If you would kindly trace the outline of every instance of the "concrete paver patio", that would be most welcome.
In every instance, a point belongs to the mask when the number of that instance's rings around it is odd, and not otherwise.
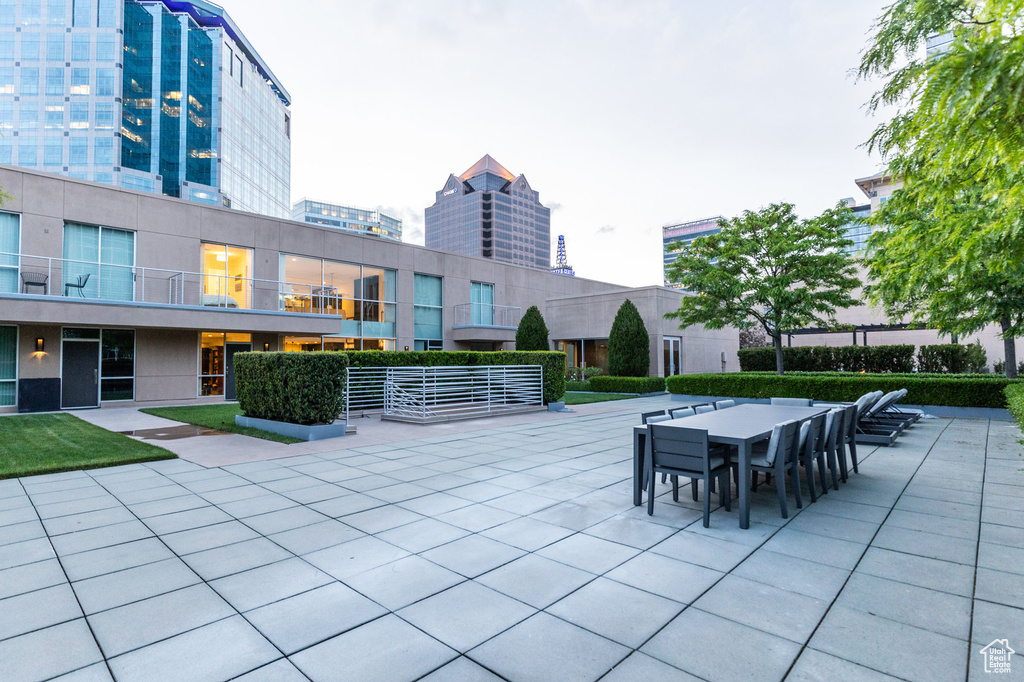
[[[927,419],[908,431],[893,448],[861,449],[861,473],[784,521],[770,486],[753,495],[750,530],[739,530],[736,510],[717,509],[704,530],[697,502],[672,502],[668,486],[660,486],[654,517],[631,504],[631,429],[641,411],[672,404],[662,398],[626,401],[594,411],[443,431],[421,426],[416,439],[352,447],[212,468],[181,460],[0,481],[0,681],[32,680],[315,680],[583,680],[984,680],[982,647],[999,638],[1024,655],[1024,486],[1018,428],[1005,421]],[[1007,679],[1024,679],[1024,662],[1013,659]]]

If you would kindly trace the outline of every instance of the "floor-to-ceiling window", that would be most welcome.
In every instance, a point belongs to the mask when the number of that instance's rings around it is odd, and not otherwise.
[[[101,401],[129,401],[134,399],[135,351],[135,331],[130,329],[103,329],[101,335],[101,364],[100,368],[101,384]]]
[[[471,282],[471,324],[478,326],[492,326],[494,323],[494,312],[493,307],[494,301],[493,284],[477,282]]]
[[[199,363],[198,392],[200,396],[221,396],[225,394],[226,377],[229,373],[228,360],[228,353],[232,344],[239,346],[249,346],[238,349],[243,350],[251,350],[251,334],[212,332],[201,332],[200,337],[200,350]]]
[[[18,293],[20,239],[20,215],[0,212],[0,292],[7,293]]]
[[[202,305],[207,306],[248,309],[252,307],[252,281],[253,253],[252,249],[212,243],[202,243],[203,279]]]
[[[414,276],[414,350],[420,351],[431,350],[440,350],[443,346],[443,302],[442,277],[418,274],[417,272]]]
[[[11,406],[16,404],[17,388],[17,326],[0,326],[0,406]]]
[[[132,301],[134,297],[135,233],[131,231],[70,223],[64,225],[63,251],[64,257],[60,293],[72,296]]]

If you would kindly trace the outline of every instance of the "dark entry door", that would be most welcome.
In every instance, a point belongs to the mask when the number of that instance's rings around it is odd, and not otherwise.
[[[236,352],[247,352],[251,350],[251,344],[247,343],[227,343],[225,349],[225,388],[224,392],[226,400],[236,400],[236,391],[235,374],[233,362],[233,357]]]
[[[99,341],[66,341],[62,347],[62,363],[61,406],[66,409],[99,407]]]

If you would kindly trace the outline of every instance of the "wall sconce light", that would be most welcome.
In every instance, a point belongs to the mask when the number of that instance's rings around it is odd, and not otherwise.
[[[407,346],[404,346],[404,350],[407,351],[409,351],[409,346],[405,345]]]
[[[270,344],[265,342],[263,345],[263,349],[265,353],[266,352],[270,350]]]
[[[38,337],[35,341],[35,346],[36,352],[41,353],[45,352],[44,347],[44,338]]]

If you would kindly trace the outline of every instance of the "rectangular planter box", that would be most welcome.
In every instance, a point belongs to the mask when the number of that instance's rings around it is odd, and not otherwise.
[[[252,418],[237,414],[235,418],[236,425],[254,428],[306,441],[316,441],[330,438],[346,436],[347,423],[339,420],[331,424],[309,426],[262,419]]]

